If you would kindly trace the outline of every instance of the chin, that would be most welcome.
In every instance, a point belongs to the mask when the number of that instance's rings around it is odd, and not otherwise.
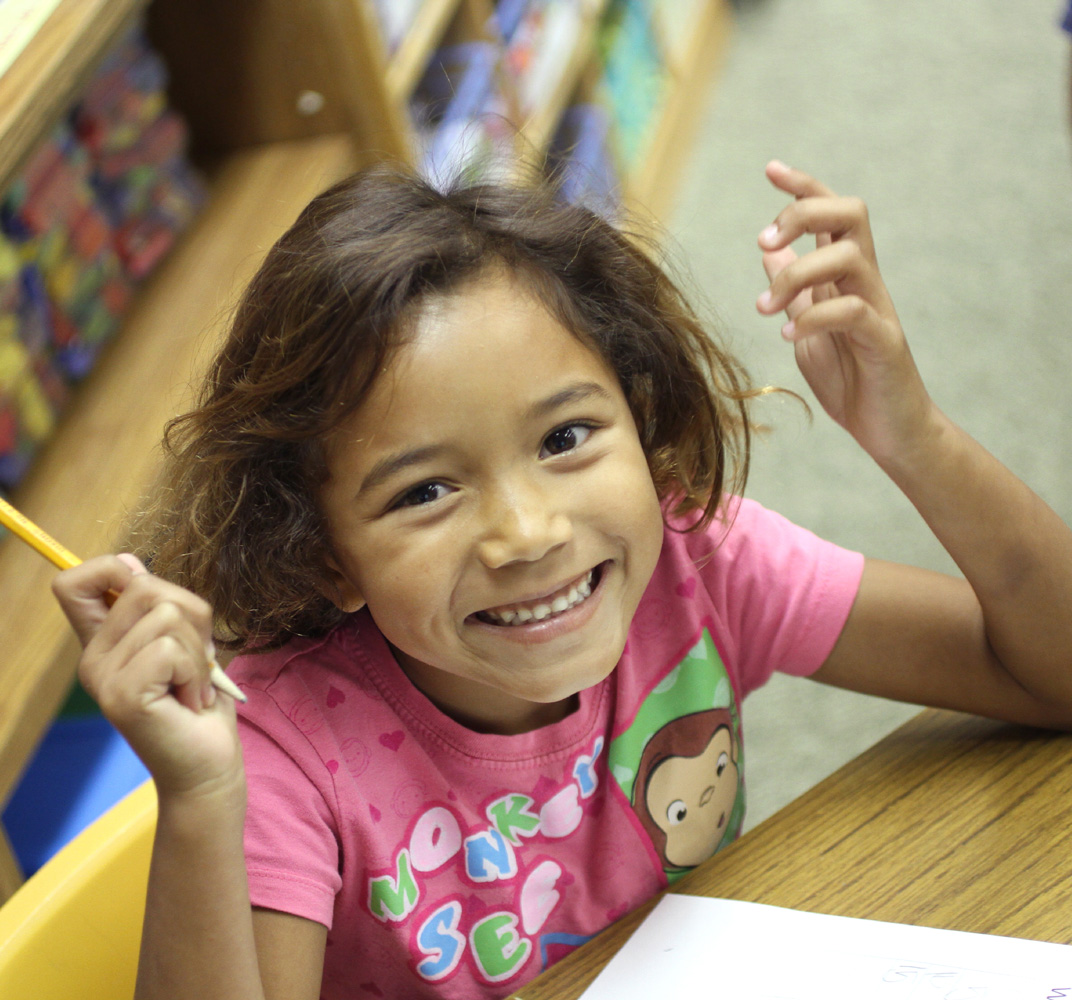
[[[559,684],[549,684],[542,686],[527,686],[522,696],[533,702],[545,704],[552,704],[578,695],[580,692],[596,686],[603,682],[616,668],[619,656],[605,669],[584,672],[579,678],[578,673],[572,673],[570,678]]]

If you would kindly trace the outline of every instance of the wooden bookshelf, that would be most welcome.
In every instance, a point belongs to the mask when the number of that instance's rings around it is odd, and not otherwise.
[[[392,55],[385,49],[369,0],[64,0],[0,82],[0,192],[75,99],[102,58],[137,18],[147,10],[149,36],[170,67],[172,101],[190,122],[196,158],[206,167],[208,203],[165,262],[140,290],[134,308],[83,384],[13,500],[30,517],[82,558],[113,548],[127,513],[152,479],[163,424],[189,401],[190,389],[225,328],[229,308],[268,248],[314,194],[360,164],[383,158],[414,161],[415,136],[407,107],[427,63],[439,45],[465,38],[492,39],[493,0],[427,0],[407,36]],[[77,660],[77,646],[50,592],[53,567],[21,542],[7,537],[0,545],[0,786],[1,809],[71,685]],[[675,64],[675,76],[645,163],[624,185],[631,201],[659,210],[669,204],[668,172],[695,121],[697,100],[724,45],[728,23],[725,0],[692,0],[703,15],[688,56]],[[588,0],[583,26],[559,80],[537,107],[514,122],[527,154],[546,151],[562,113],[594,70],[597,27],[611,0]],[[0,828],[0,902],[14,890],[22,879]]]
[[[39,32],[7,72],[0,77],[0,192],[6,190],[27,156],[47,134],[51,127],[69,105],[101,58],[129,27],[148,0],[62,0]]]

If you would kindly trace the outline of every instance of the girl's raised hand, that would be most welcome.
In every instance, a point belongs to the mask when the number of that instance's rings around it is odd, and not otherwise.
[[[232,699],[217,692],[210,683],[212,614],[208,605],[191,592],[149,574],[134,556],[125,555],[94,558],[56,576],[52,589],[84,647],[79,666],[79,680],[147,766],[160,792],[182,794],[236,788],[241,784],[242,767]]]
[[[919,375],[892,302],[879,272],[866,206],[859,198],[840,197],[809,175],[773,160],[765,169],[770,182],[795,198],[758,237],[770,286],[756,301],[760,313],[770,315],[784,309],[789,317],[781,332],[793,344],[798,366],[823,408],[883,465],[920,440],[934,407]],[[805,233],[816,236],[816,248],[798,258],[790,244]]]

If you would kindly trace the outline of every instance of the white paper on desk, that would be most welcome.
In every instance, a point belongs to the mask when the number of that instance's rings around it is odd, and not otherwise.
[[[583,1000],[650,1000],[654,998],[740,1000],[1057,1000],[1072,999],[1072,946],[883,922],[817,914],[754,903],[670,894],[663,899],[583,995]]]

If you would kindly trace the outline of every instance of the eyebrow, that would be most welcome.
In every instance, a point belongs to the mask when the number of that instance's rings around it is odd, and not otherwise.
[[[443,444],[433,444],[386,456],[377,461],[362,480],[357,496],[374,489],[410,467],[435,459],[447,450]],[[612,398],[611,393],[599,383],[588,381],[578,381],[533,404],[527,412],[528,420],[535,420],[548,415],[561,407],[592,398],[607,400]]]
[[[533,419],[545,416],[563,406],[583,401],[594,397],[604,400],[612,399],[611,393],[603,386],[596,382],[588,381],[578,381],[542,400],[536,402],[528,411],[528,418]]]
[[[358,490],[358,495],[368,492],[412,466],[434,459],[446,449],[440,445],[432,445],[406,451],[385,457],[376,462],[364,478]]]

